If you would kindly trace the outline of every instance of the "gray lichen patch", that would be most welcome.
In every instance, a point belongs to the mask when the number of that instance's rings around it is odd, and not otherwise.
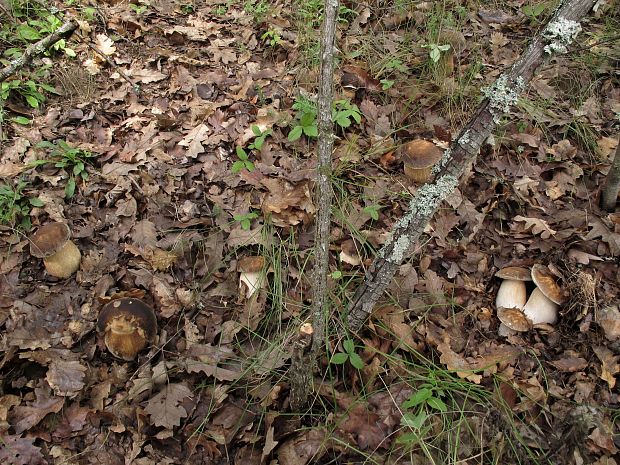
[[[558,17],[557,19],[549,23],[543,32],[543,36],[549,43],[544,47],[544,51],[549,54],[557,53],[559,54],[563,54],[567,52],[567,46],[570,45],[582,29],[578,22],[561,17]]]
[[[451,157],[452,153],[450,148],[449,148],[444,151],[444,152],[441,159],[432,167],[431,172],[433,176],[439,173],[443,167],[447,164]]]
[[[495,123],[499,123],[502,116],[510,111],[510,107],[517,103],[519,95],[526,85],[521,75],[509,82],[507,75],[501,75],[493,84],[492,86],[483,88],[482,93],[490,100],[490,109]]]

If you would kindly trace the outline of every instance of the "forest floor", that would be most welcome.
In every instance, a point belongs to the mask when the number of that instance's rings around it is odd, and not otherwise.
[[[66,1],[54,2],[63,16],[80,19],[79,34],[10,78],[2,88],[0,190],[0,458],[2,464],[353,464],[616,464],[620,445],[620,313],[619,306],[620,208],[613,214],[599,209],[600,192],[620,135],[620,10],[618,2],[600,2],[571,48],[544,65],[479,156],[469,175],[434,217],[416,251],[403,262],[382,303],[358,335],[346,332],[346,306],[376,253],[419,186],[403,174],[403,146],[423,137],[443,149],[467,122],[487,87],[520,56],[530,39],[544,27],[557,2],[412,2],[342,2],[338,32],[333,189],[329,337],[315,372],[313,395],[306,409],[292,409],[290,368],[298,328],[309,318],[315,204],[313,198],[316,158],[316,96],[322,0]],[[557,322],[519,332],[501,331],[495,305],[501,267],[546,265],[567,296]],[[111,355],[95,325],[102,306],[119,297],[139,298],[154,307],[159,327],[156,339],[132,362]],[[46,31],[55,16],[34,1],[0,1],[0,52],[4,63]],[[30,252],[30,234],[53,220],[68,224],[83,258],[79,270],[68,279],[53,278]],[[258,262],[258,281],[243,267]]]

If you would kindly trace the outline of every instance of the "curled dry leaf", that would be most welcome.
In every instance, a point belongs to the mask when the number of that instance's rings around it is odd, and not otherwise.
[[[87,368],[77,361],[54,360],[51,363],[46,376],[47,381],[54,391],[56,395],[72,397],[78,394],[80,390],[84,387],[84,380]]]
[[[177,383],[167,385],[156,395],[148,401],[145,411],[150,417],[154,426],[162,426],[169,429],[180,425],[180,420],[189,414],[181,404],[185,399],[193,396],[192,391],[185,385]]]

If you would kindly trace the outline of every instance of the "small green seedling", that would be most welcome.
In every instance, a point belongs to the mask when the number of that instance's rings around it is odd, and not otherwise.
[[[376,222],[379,218],[379,212],[381,208],[384,208],[380,205],[369,205],[363,208],[363,212],[367,214]]]
[[[138,15],[142,14],[148,10],[149,6],[148,4],[137,4],[129,3],[129,7]]]
[[[37,147],[51,149],[50,156],[51,160],[38,160],[33,164],[37,166],[49,163],[53,163],[55,167],[63,169],[69,174],[69,178],[65,187],[65,198],[71,198],[75,195],[76,182],[76,178],[85,181],[89,178],[89,174],[87,170],[87,165],[92,164],[93,160],[97,155],[89,151],[72,147],[64,141],[59,140],[53,143],[46,141],[39,143]]]
[[[250,150],[261,150],[262,147],[267,137],[271,135],[272,133],[271,129],[266,129],[268,130],[262,131],[256,124],[251,126],[252,131],[256,137],[252,143],[248,146]]]
[[[394,86],[395,81],[394,80],[382,79],[381,78],[380,82],[382,86],[382,90],[387,90]]]
[[[426,424],[426,421],[432,411],[444,413],[449,409],[442,399],[445,395],[443,390],[433,383],[425,383],[420,386],[402,405],[403,410],[409,410],[402,415],[401,424],[411,429],[411,433],[406,433],[398,437],[398,443],[414,444],[424,437],[432,428],[432,424]]]
[[[38,83],[30,79],[23,81],[25,80],[14,79],[16,80],[3,81],[0,85],[0,100],[6,101],[11,94],[18,94],[26,101],[29,106],[36,109],[46,100],[45,95],[40,91],[43,90],[52,93],[57,93],[56,89],[53,87],[43,83]]]
[[[31,226],[30,213],[32,207],[41,207],[45,204],[37,197],[28,197],[23,191],[27,187],[27,183],[22,180],[18,180],[15,186],[8,184],[0,184],[0,224],[6,225],[10,227],[16,227],[25,230],[29,230]]]
[[[441,53],[449,50],[451,46],[448,44],[426,44],[421,47],[429,49],[429,57],[433,63],[437,63],[440,59]]]
[[[364,367],[364,363],[360,356],[355,351],[356,347],[354,342],[350,339],[345,339],[342,344],[344,352],[340,352],[333,354],[330,362],[334,364],[341,365],[348,361],[353,367],[357,369],[361,369]]]
[[[334,270],[330,275],[331,278],[335,280],[338,280],[342,278],[342,271],[338,270]]]
[[[263,41],[272,47],[274,47],[278,45],[282,42],[281,36],[280,36],[279,32],[273,29],[270,29],[261,35],[261,40]]]
[[[539,23],[539,16],[545,11],[546,7],[544,4],[538,3],[534,5],[527,5],[523,6],[522,11],[529,19],[533,23]]]
[[[258,218],[258,214],[255,212],[249,212],[251,213],[233,215],[234,220],[240,223],[241,228],[246,231],[250,229],[252,220]]]
[[[249,160],[249,154],[240,146],[236,146],[236,153],[239,159],[234,162],[231,169],[233,173],[237,173],[244,169],[247,169],[247,171],[252,172],[255,168],[253,162]]]
[[[348,128],[354,120],[359,125],[361,121],[361,113],[358,107],[347,100],[339,100],[334,102],[334,107],[332,111],[332,120],[342,128]]]
[[[317,115],[316,112],[307,112],[303,113],[302,112],[300,117],[296,124],[289,133],[288,140],[292,142],[297,140],[304,134],[309,137],[318,137],[318,128],[316,119]]]

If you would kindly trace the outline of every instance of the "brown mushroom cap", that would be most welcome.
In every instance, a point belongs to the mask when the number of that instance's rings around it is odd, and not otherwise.
[[[531,273],[529,269],[521,267],[510,266],[512,267],[506,267],[499,270],[495,273],[495,276],[502,279],[522,281],[532,281]]]
[[[497,315],[500,321],[506,326],[512,330],[522,332],[530,330],[532,326],[532,324],[524,314],[521,310],[514,308],[497,308]]]
[[[65,223],[53,222],[40,227],[30,240],[30,251],[32,256],[39,258],[45,258],[58,252],[67,242],[70,238],[71,234],[70,228]]]
[[[138,353],[149,343],[153,341],[157,332],[157,320],[152,308],[141,300],[134,298],[121,298],[107,303],[101,310],[97,323],[98,332],[104,333],[104,341],[109,351],[116,357],[129,361],[134,360]]]
[[[406,144],[403,154],[403,161],[412,168],[417,169],[427,168],[431,167],[442,158],[443,153],[436,145],[429,141],[422,139],[417,139]]]
[[[546,266],[539,264],[534,264],[531,271],[533,280],[536,285],[544,295],[556,304],[561,305],[565,300],[564,296],[559,286],[556,282],[554,277]]]
[[[247,256],[242,258],[238,261],[237,268],[238,271],[244,273],[250,273],[262,271],[265,264],[265,258],[262,256]]]

